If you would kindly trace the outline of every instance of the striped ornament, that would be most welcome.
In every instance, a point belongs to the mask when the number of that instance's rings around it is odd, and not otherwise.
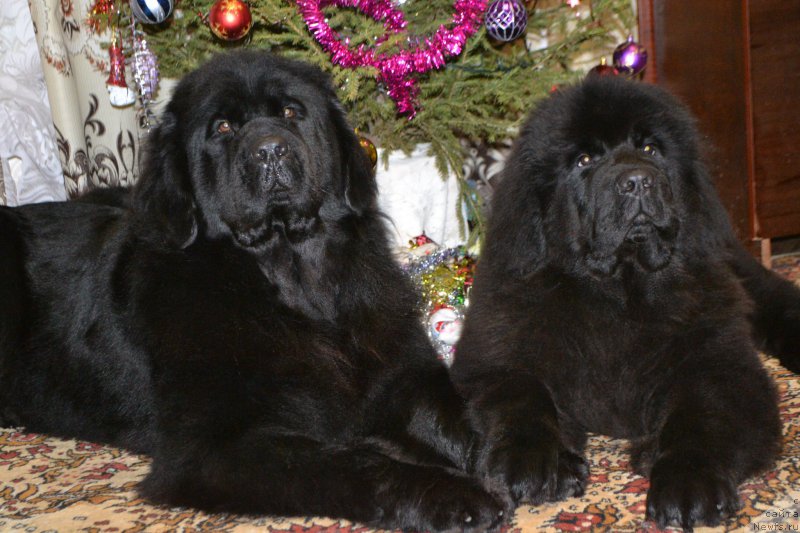
[[[169,17],[173,9],[173,0],[130,0],[131,9],[134,16],[139,22],[147,24],[157,24],[162,22]]]

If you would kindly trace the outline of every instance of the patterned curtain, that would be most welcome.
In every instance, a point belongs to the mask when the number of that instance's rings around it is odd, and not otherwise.
[[[98,35],[92,32],[86,22],[93,2],[89,0],[29,0],[51,108],[59,157],[63,171],[64,183],[68,196],[73,197],[93,187],[131,184],[136,180],[140,138],[144,132],[138,126],[138,118],[133,105],[119,108],[111,105],[106,87],[109,70],[108,34]]]

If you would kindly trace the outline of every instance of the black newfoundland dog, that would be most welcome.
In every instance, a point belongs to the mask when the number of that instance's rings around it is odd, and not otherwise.
[[[153,456],[152,469],[140,488],[154,502],[246,513],[329,515],[385,527],[411,529],[482,529],[498,523],[504,506],[468,474],[473,440],[463,403],[435,355],[417,315],[416,295],[390,257],[371,167],[344,115],[326,75],[309,66],[255,52],[219,56],[181,81],[151,139],[152,151],[126,210],[110,205],[117,201],[101,193],[86,201],[0,208],[0,422],[34,431],[111,443]]]
[[[452,374],[469,401],[471,415],[483,440],[477,467],[482,475],[508,489],[517,502],[541,503],[583,493],[588,471],[583,454],[588,431],[631,439],[634,468],[651,479],[646,514],[660,526],[675,524],[690,530],[695,523],[716,524],[738,508],[737,484],[772,463],[780,447],[781,433],[775,389],[757,356],[757,347],[780,357],[795,372],[800,366],[800,290],[761,267],[738,243],[702,162],[692,118],[676,100],[654,86],[619,79],[595,78],[558,92],[538,106],[521,131],[493,201],[488,232]]]

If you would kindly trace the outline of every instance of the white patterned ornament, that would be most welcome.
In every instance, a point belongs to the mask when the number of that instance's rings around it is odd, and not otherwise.
[[[493,38],[499,41],[508,42],[515,40],[523,34],[527,26],[527,12],[524,5],[518,0],[494,0],[488,7],[485,14],[485,27],[488,34]]]

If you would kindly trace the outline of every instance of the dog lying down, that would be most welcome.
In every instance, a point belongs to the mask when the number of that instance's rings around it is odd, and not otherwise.
[[[151,150],[131,198],[125,200],[104,192],[82,201],[0,209],[0,375],[0,423],[39,432],[110,443],[153,456],[151,471],[139,488],[152,502],[245,513],[341,517],[378,527],[417,530],[484,530],[500,523],[505,505],[469,474],[475,440],[460,399],[421,326],[415,293],[391,258],[371,167],[343,113],[328,79],[313,67],[257,52],[241,52],[218,56],[180,82],[150,140]]]

